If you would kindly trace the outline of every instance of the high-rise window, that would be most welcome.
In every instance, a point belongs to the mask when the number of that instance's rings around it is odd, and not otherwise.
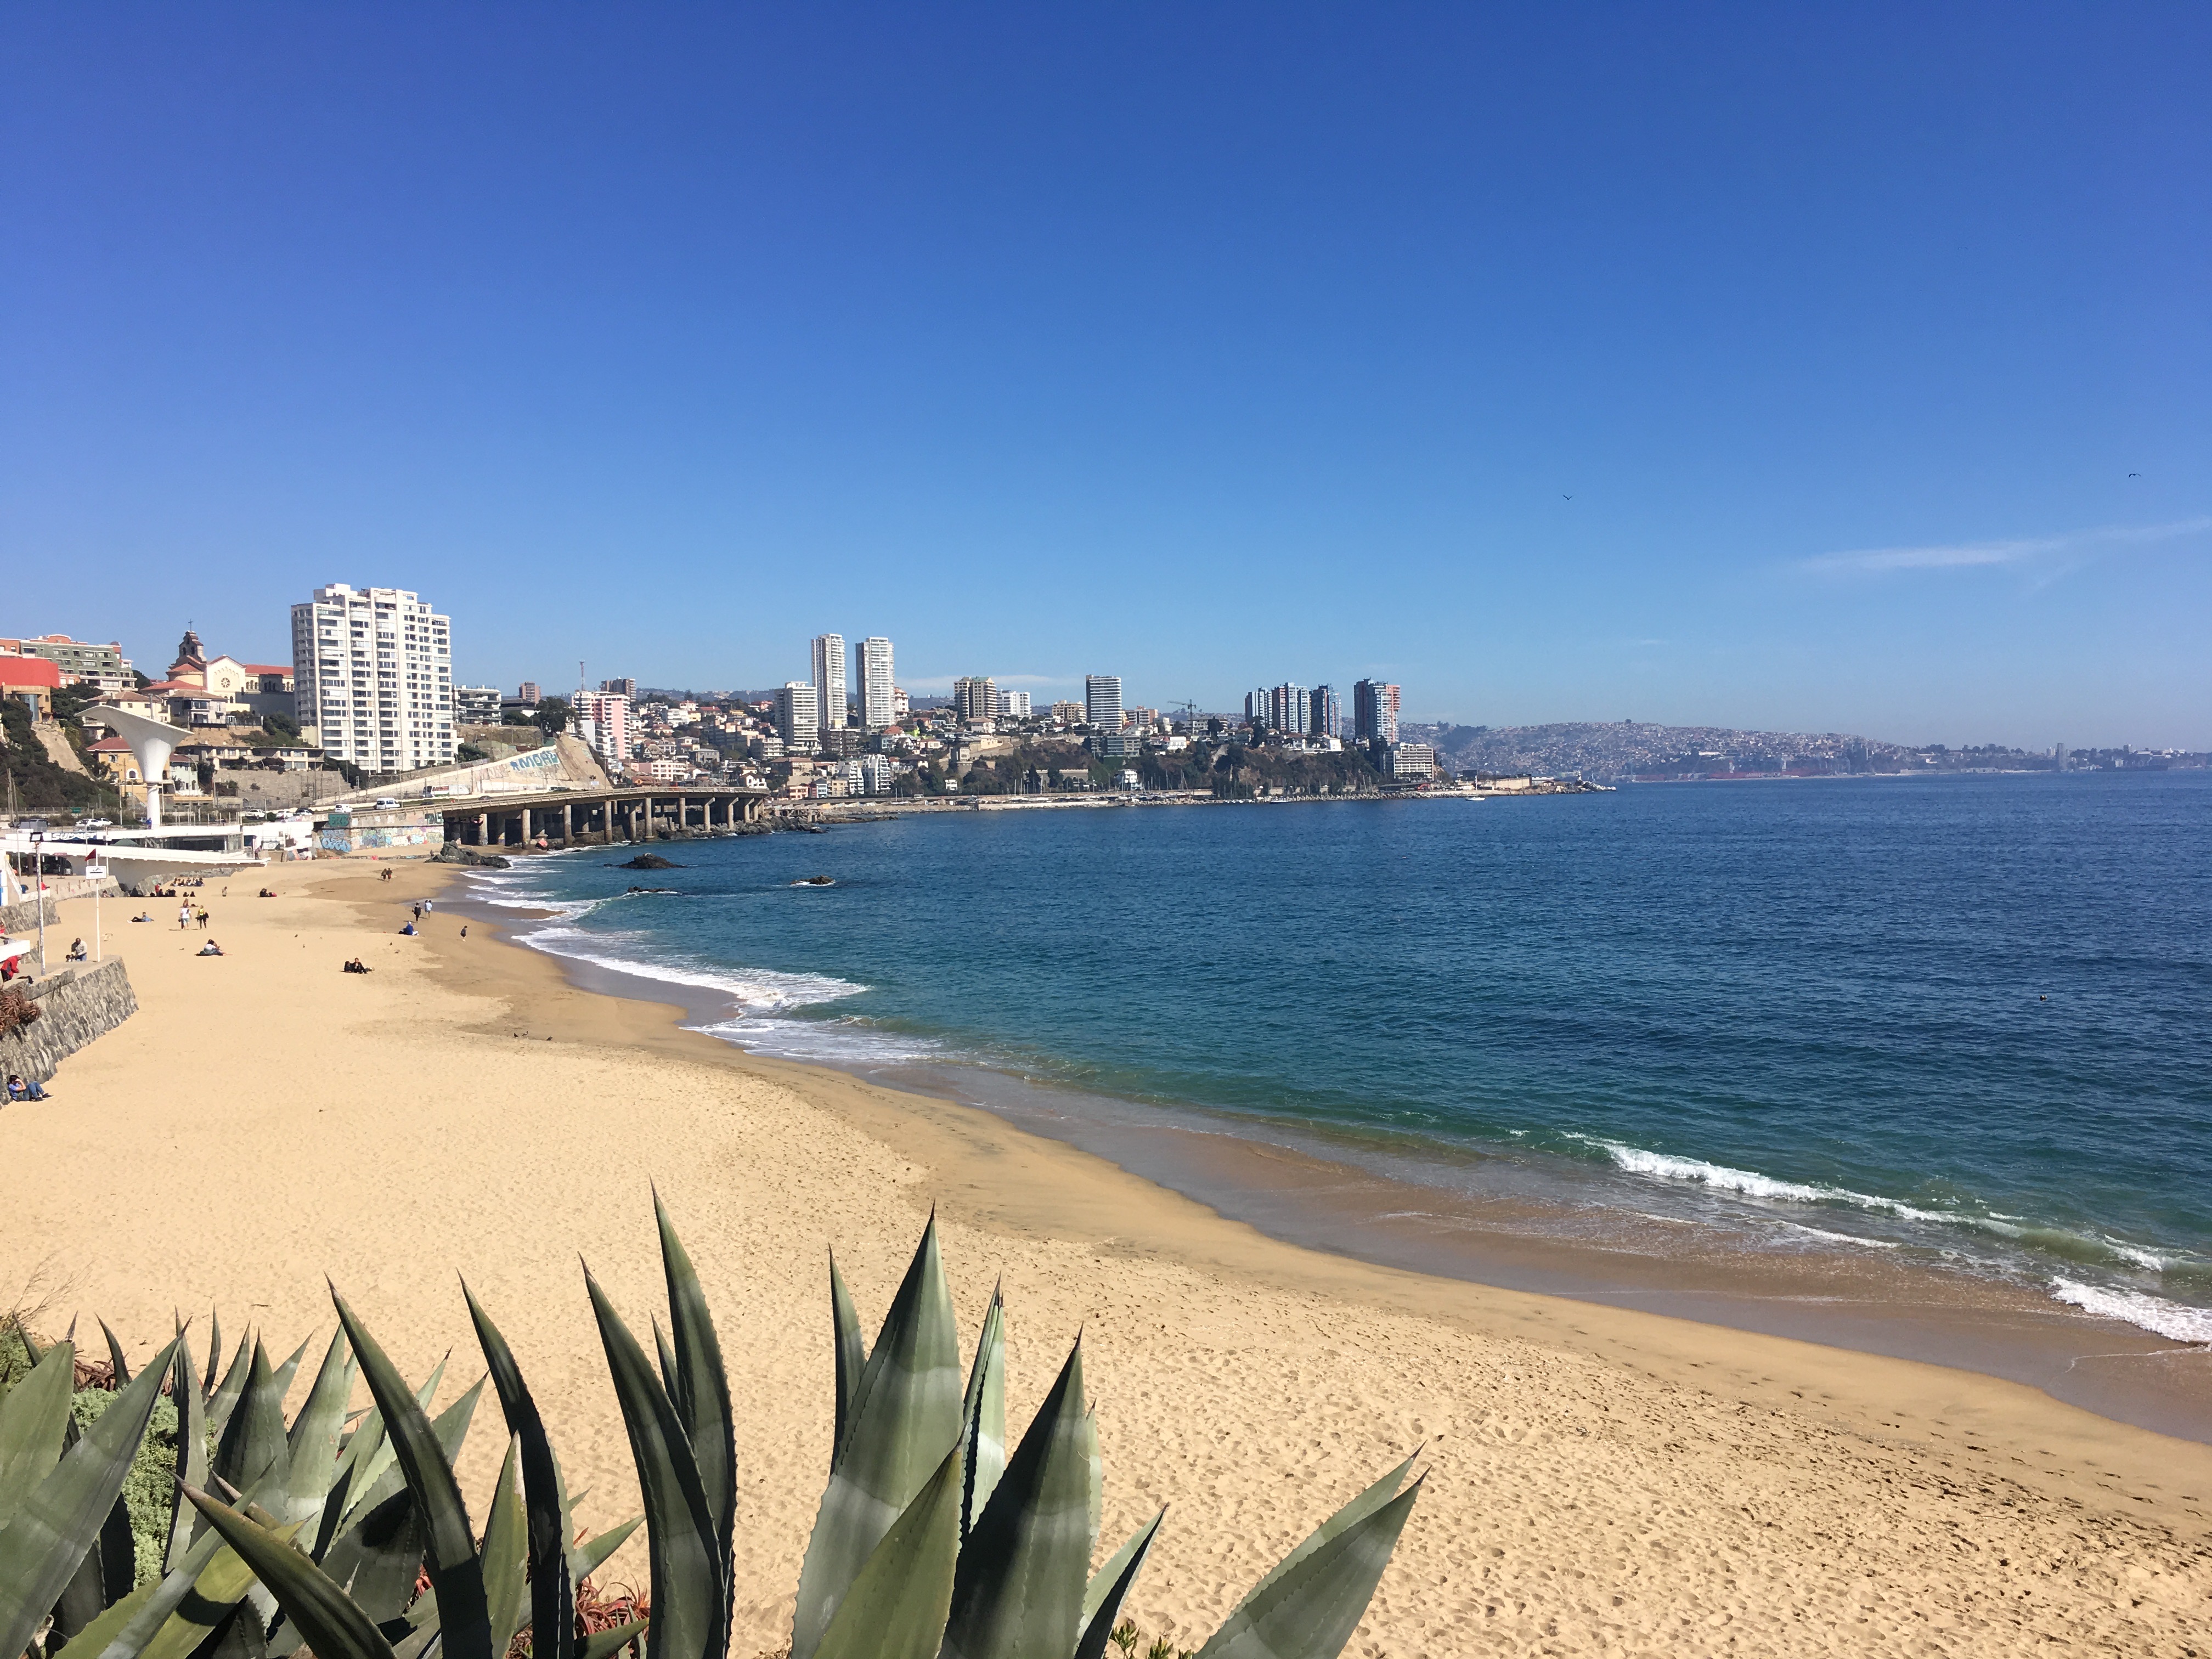
[[[1110,675],[1091,675],[1086,677],[1085,720],[1094,729],[1103,732],[1118,732],[1123,724],[1121,678]]]
[[[307,603],[293,606],[295,701],[301,726],[314,727],[324,754],[374,773],[399,773],[453,763],[456,744],[451,664],[450,622],[410,591],[331,585],[316,590]]]
[[[811,754],[823,745],[819,701],[815,685],[806,682],[791,681],[778,690],[776,700],[776,715],[779,734],[787,751],[794,755]]]

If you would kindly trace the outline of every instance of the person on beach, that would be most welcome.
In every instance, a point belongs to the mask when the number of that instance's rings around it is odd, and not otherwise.
[[[346,962],[343,966],[342,971],[346,974],[366,975],[372,971],[357,957]]]
[[[465,923],[459,931],[459,937],[465,939],[467,937],[468,930],[467,925]]]
[[[416,936],[417,930],[414,923],[410,922],[403,926],[399,932],[404,936]]]
[[[425,906],[419,902],[413,905],[413,918],[418,924],[422,916]]]
[[[220,957],[225,954],[218,944],[211,939],[195,953],[198,957]]]
[[[7,1077],[6,1089],[8,1099],[11,1101],[44,1101],[49,1097],[35,1079],[28,1079],[19,1074],[11,1074]]]
[[[204,907],[196,909],[195,915],[200,931],[206,931],[210,919],[210,914]]]
[[[184,932],[189,928],[192,915],[192,906],[187,902],[180,905],[178,916],[179,930]]]

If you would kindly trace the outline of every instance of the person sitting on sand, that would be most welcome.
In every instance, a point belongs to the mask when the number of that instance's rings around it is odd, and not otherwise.
[[[149,913],[143,912],[129,920],[133,922],[149,922],[154,921]]]
[[[278,896],[274,890],[264,887],[259,890],[258,896],[266,898]]]
[[[11,1101],[43,1101],[49,1097],[35,1079],[28,1079],[20,1074],[8,1075],[6,1085],[7,1097]]]
[[[411,921],[403,926],[399,932],[403,936],[415,936],[417,931],[414,923]]]
[[[197,957],[220,957],[225,954],[218,944],[211,939],[195,953]]]
[[[65,960],[70,962],[82,962],[88,959],[88,952],[84,941],[80,936],[73,940],[65,957]]]
[[[342,971],[348,974],[365,975],[372,971],[357,957],[348,961],[343,964]]]

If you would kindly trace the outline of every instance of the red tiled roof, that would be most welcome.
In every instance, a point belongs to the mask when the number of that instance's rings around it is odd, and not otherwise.
[[[243,663],[239,665],[247,672],[258,675],[276,674],[289,677],[295,672],[292,665]]]
[[[49,659],[34,658],[0,657],[0,685],[40,687],[59,689],[61,683],[59,665]]]
[[[130,752],[131,746],[126,740],[119,737],[110,737],[86,745],[86,752]]]

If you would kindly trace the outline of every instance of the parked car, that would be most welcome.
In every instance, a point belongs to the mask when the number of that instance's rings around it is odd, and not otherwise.
[[[401,804],[396,798],[383,797],[376,799],[374,803],[373,810],[398,810]]]

